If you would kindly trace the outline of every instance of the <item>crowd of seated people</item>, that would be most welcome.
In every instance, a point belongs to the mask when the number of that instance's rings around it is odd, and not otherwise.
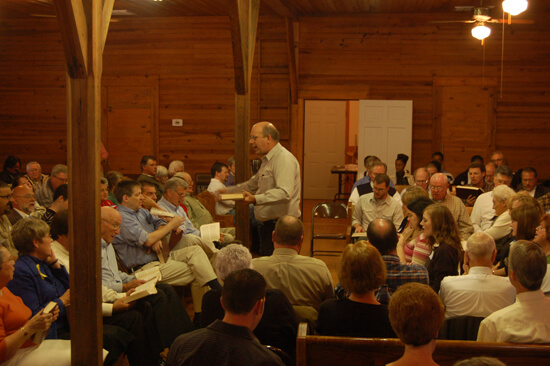
[[[212,214],[193,195],[193,179],[180,160],[171,161],[167,168],[158,165],[155,156],[145,155],[140,162],[141,174],[135,181],[116,171],[106,172],[100,182],[102,275],[105,364],[113,365],[124,354],[131,365],[186,364],[181,349],[210,333],[191,333],[197,327],[246,336],[252,341],[279,347],[293,360],[298,320],[309,322],[311,332],[326,335],[373,337],[399,337],[406,345],[404,357],[395,364],[406,364],[409,355],[422,355],[429,365],[435,339],[443,317],[470,316],[486,318],[480,329],[479,340],[543,343],[550,342],[550,326],[544,314],[523,314],[516,309],[534,301],[541,310],[549,306],[544,295],[550,293],[550,242],[548,238],[550,197],[538,181],[536,168],[526,167],[513,173],[501,152],[494,152],[486,165],[481,156],[474,156],[466,171],[455,176],[443,169],[443,154],[435,153],[430,162],[410,173],[406,168],[409,157],[400,153],[395,161],[395,176],[387,177],[387,165],[375,156],[365,158],[367,174],[355,184],[350,201],[354,206],[355,230],[365,232],[366,240],[347,245],[338,264],[339,294],[336,299],[331,272],[323,261],[300,254],[304,236],[301,220],[287,215],[278,219],[273,233],[274,253],[254,260],[244,245],[233,244],[235,228],[222,228],[218,243],[201,238],[200,226],[213,222]],[[12,360],[10,364],[42,364],[37,360],[53,353],[59,365],[70,363],[70,329],[67,312],[70,306],[68,220],[68,167],[56,164],[47,176],[38,162],[33,161],[24,166],[16,156],[7,157],[0,178],[0,288],[0,308],[17,310],[3,312],[4,335],[0,333],[0,362]],[[255,273],[240,273],[243,283],[249,280],[263,298],[252,297],[244,308],[223,302],[224,283],[231,273],[250,267]],[[407,333],[404,313],[412,295],[431,301],[432,325],[421,322],[415,336],[427,332],[420,341]],[[161,275],[155,295],[128,304],[123,300],[145,282],[135,276],[157,267]],[[235,159],[230,158],[227,164],[215,162],[212,167],[211,192],[234,182]],[[190,285],[195,315],[192,323],[173,287]],[[452,193],[458,184],[483,189],[485,193],[462,200]],[[217,202],[216,214],[234,214],[233,202]],[[525,329],[515,329],[501,319],[517,316]],[[47,337],[39,347],[33,343],[33,334],[46,329]],[[172,352],[176,356],[167,358],[173,341],[186,332]],[[41,311],[51,301],[57,304],[49,315]],[[414,314],[424,319],[426,309],[417,309]],[[266,292],[255,277],[264,279]],[[267,361],[280,362],[260,352]],[[395,186],[408,186],[402,193]],[[439,303],[446,306],[439,315]],[[530,323],[535,330],[527,334]],[[236,286],[230,291],[243,291]]]

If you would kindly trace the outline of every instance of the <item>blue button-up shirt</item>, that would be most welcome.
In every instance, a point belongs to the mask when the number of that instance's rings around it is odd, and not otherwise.
[[[101,239],[101,247],[102,269],[102,280],[103,286],[107,287],[119,293],[123,291],[123,284],[131,281],[135,279],[135,276],[127,274],[118,270],[118,266],[114,249],[112,245]]]
[[[166,211],[172,214],[179,216],[185,217],[184,223],[179,227],[182,231],[184,235],[187,234],[192,234],[196,235],[200,237],[200,231],[193,226],[187,215],[181,206],[176,206],[169,202],[166,198],[162,197],[162,199],[158,201],[158,205]]]
[[[122,217],[122,222],[120,232],[113,240],[113,245],[124,265],[129,269],[137,266],[141,266],[153,261],[158,260],[158,255],[153,251],[147,253],[149,249],[144,246],[148,239],[148,235],[163,225],[166,225],[166,221],[151,215],[148,210],[142,209],[135,211],[120,204],[117,208]]]

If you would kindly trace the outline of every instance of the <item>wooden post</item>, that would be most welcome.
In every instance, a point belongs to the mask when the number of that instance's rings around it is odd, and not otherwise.
[[[235,179],[237,183],[250,179],[249,149],[250,113],[250,86],[259,12],[259,0],[232,0],[229,6],[232,44],[235,74],[235,145],[237,170]],[[250,245],[249,211],[247,205],[241,203],[236,205],[236,218],[235,223],[237,239],[242,241],[248,248]]]
[[[102,0],[54,0],[67,64],[67,136],[69,179],[70,274],[71,304],[69,308],[71,335],[72,365],[103,365],[103,328],[101,308],[100,224],[99,195],[100,157],[102,52],[104,45],[107,28],[102,28],[102,22],[110,22],[113,1],[107,0],[104,12]]]

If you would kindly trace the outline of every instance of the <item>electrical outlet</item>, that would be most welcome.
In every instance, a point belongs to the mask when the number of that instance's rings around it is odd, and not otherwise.
[[[183,120],[181,119],[172,119],[172,126],[178,127],[182,127],[183,125]]]

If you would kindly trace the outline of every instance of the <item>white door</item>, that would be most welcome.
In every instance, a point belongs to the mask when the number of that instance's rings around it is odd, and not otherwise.
[[[409,156],[409,160],[407,164],[406,169],[410,171],[412,144],[412,101],[365,100],[359,100],[359,107],[358,155],[358,165],[359,172],[358,177],[363,177],[364,168],[363,163],[363,159],[368,155],[373,155],[377,156],[388,165],[388,175],[391,176],[395,174],[395,161],[399,152]]]
[[[338,190],[338,175],[331,174],[331,168],[336,165],[345,165],[345,149],[346,115],[347,101],[305,101],[305,131],[304,162],[304,199],[332,199]]]

